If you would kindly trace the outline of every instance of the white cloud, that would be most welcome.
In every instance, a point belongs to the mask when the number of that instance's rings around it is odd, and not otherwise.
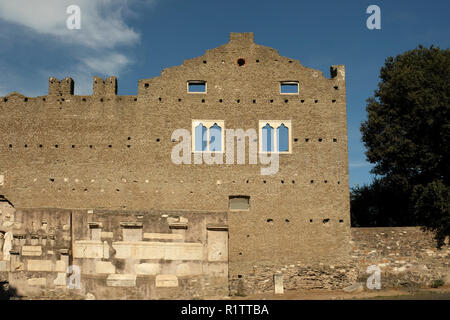
[[[133,63],[133,59],[124,54],[124,48],[136,45],[140,42],[140,34],[125,22],[125,17],[136,18],[142,11],[144,7],[155,4],[157,0],[0,0],[0,19],[3,29],[0,35],[5,43],[10,43],[18,37],[33,38],[44,48],[48,48],[57,44],[59,51],[71,52],[65,57],[70,60],[65,66],[43,67],[36,64],[31,71],[34,77],[30,77],[17,71],[15,64],[1,63],[0,82],[8,83],[7,86],[0,87],[0,96],[15,91],[25,92],[28,96],[45,94],[36,88],[36,81],[46,80],[49,76],[72,77],[75,81],[75,93],[80,94],[87,94],[92,91],[92,76],[119,76],[129,65]],[[71,5],[78,5],[81,10],[81,30],[68,30],[66,22],[70,15],[66,9]],[[35,54],[40,54],[40,49],[36,48]],[[9,51],[13,51],[12,46]]]
[[[0,0],[0,18],[9,22],[27,27],[36,32],[46,35],[54,36],[67,43],[81,45],[93,48],[112,48],[118,45],[128,45],[138,42],[140,37],[138,33],[127,25],[123,19],[122,13],[127,7],[129,1],[125,0],[11,0]],[[66,26],[66,21],[70,15],[66,13],[67,7],[71,5],[78,5],[81,10],[81,30],[69,30]]]
[[[81,59],[84,64],[88,67],[94,72],[97,72],[102,74],[113,75],[117,74],[131,62],[125,55],[117,53],[113,53],[102,57],[88,57]]]
[[[352,168],[358,168],[371,166],[371,164],[367,162],[353,162],[349,164],[349,167]]]

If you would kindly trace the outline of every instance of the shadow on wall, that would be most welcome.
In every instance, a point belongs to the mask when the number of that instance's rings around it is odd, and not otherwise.
[[[14,300],[22,298],[19,296],[16,289],[10,286],[8,282],[6,281],[0,281],[0,300]]]

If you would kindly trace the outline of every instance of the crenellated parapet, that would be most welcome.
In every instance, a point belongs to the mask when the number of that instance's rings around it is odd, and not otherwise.
[[[49,86],[48,95],[58,95],[56,96],[73,95],[74,93],[74,80],[71,78],[67,77],[61,80],[58,80],[58,79],[54,77],[50,77],[49,80]]]
[[[230,42],[240,42],[244,44],[254,44],[254,34],[253,32],[241,33],[237,33],[231,32],[230,35]]]
[[[94,77],[93,86],[93,96],[112,96],[117,95],[117,78],[113,76],[110,77],[105,79],[105,80],[100,77],[96,76]]]
[[[331,78],[337,80],[345,81],[345,65],[334,65],[330,67],[330,70]]]

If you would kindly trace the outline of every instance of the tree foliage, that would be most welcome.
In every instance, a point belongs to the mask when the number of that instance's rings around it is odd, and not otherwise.
[[[366,108],[369,118],[361,124],[362,139],[367,149],[366,154],[368,161],[374,164],[373,173],[381,177],[371,185],[352,190],[352,215],[357,221],[363,221],[371,216],[376,216],[376,225],[405,225],[419,223],[428,229],[435,231],[438,241],[449,234],[448,190],[450,183],[450,57],[450,50],[432,47],[426,48],[420,46],[415,49],[396,56],[387,58],[380,72],[380,82],[374,96],[368,99]],[[447,200],[447,206],[443,205]]]
[[[418,222],[424,225],[425,229],[434,232],[438,247],[441,247],[444,243],[446,236],[450,236],[450,188],[443,184],[442,180],[436,180],[425,186],[417,185],[413,193],[413,201],[415,208],[415,213],[417,216]]]
[[[415,225],[415,222],[409,214],[409,208],[403,204],[408,203],[408,195],[394,185],[382,179],[375,179],[371,185],[358,186],[353,188],[350,196],[351,200],[351,219],[353,227],[366,227],[389,226],[408,226]]]

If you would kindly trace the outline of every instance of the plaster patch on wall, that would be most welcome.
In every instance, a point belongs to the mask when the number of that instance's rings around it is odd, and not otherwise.
[[[224,262],[228,261],[228,232],[220,231],[215,231],[207,230],[208,244],[208,261],[222,261]]]

